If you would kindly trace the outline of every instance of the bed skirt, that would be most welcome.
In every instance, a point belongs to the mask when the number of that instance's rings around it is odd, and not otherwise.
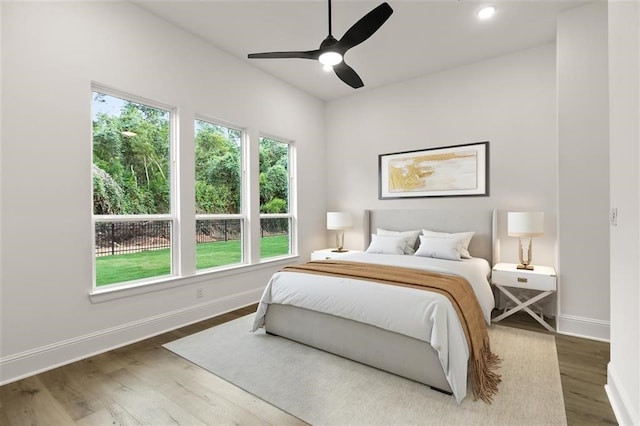
[[[269,333],[283,337],[395,374],[427,385],[439,391],[451,394],[451,388],[447,381],[436,351],[427,342],[355,321],[289,305],[269,304],[265,319],[265,329]]]

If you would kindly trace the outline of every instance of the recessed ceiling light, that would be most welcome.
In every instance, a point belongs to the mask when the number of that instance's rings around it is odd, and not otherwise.
[[[477,14],[478,19],[485,20],[489,19],[494,16],[496,12],[496,8],[493,6],[485,6],[478,11]]]

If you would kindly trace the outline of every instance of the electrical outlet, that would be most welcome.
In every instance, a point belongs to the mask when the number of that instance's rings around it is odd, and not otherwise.
[[[197,288],[196,291],[196,298],[202,298],[204,296],[204,292],[203,288]]]
[[[610,220],[611,226],[617,226],[618,216],[617,208],[611,208],[610,216]]]

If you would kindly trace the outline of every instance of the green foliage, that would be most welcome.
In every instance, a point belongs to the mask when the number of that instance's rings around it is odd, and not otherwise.
[[[107,173],[98,166],[94,164],[92,169],[93,181],[93,195],[94,213],[103,215],[114,214],[123,210],[123,205],[125,202],[125,196],[122,187]]]
[[[121,104],[120,111],[100,112],[95,115],[93,123],[93,162],[94,214],[161,214],[170,212],[170,112],[98,93],[94,93],[94,105],[105,104]],[[242,154],[241,149],[242,131],[198,120],[195,124],[195,191],[196,213],[201,214],[235,214],[241,211],[241,168]],[[260,197],[261,213],[286,213],[288,209],[288,144],[267,138],[261,138],[259,151],[260,161]]]
[[[260,145],[260,204],[262,213],[284,213],[288,212],[288,173],[287,169],[288,163],[288,145],[281,142],[266,138],[262,138]]]
[[[94,214],[161,214],[170,212],[169,139],[169,112],[127,101],[125,101],[118,115],[103,113],[97,114],[93,122],[93,163],[101,172],[94,173]],[[112,97],[96,93],[93,102],[103,102]]]
[[[288,161],[288,147],[285,143],[271,139],[262,137],[260,144],[260,172],[265,172],[273,166],[279,164],[286,168]]]
[[[195,169],[196,177],[196,212],[200,214],[207,213],[211,214],[240,213],[241,179],[241,156],[240,147],[241,135],[240,131],[197,120],[196,125],[196,165]]]
[[[287,205],[286,201],[279,198],[274,198],[269,201],[261,206],[261,213],[286,213]]]

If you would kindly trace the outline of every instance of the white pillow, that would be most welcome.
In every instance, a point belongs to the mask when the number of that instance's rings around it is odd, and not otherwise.
[[[444,238],[450,238],[454,239],[460,243],[459,251],[462,258],[472,258],[471,254],[469,253],[468,248],[472,238],[476,232],[472,231],[468,232],[453,233],[439,232],[423,229],[421,233],[425,236]]]
[[[404,249],[406,245],[406,239],[401,237],[380,235],[372,234],[372,239],[370,244],[365,253],[378,254],[397,254],[401,255],[404,254]]]
[[[415,253],[416,244],[418,240],[421,230],[402,231],[394,231],[378,228],[377,229],[377,234],[385,236],[396,236],[404,238],[406,241],[406,245],[404,249],[404,253],[410,255]]]
[[[452,238],[432,237],[421,235],[420,237],[420,245],[414,256],[429,257],[450,260],[461,261],[461,256],[459,250],[460,245],[458,241]]]

